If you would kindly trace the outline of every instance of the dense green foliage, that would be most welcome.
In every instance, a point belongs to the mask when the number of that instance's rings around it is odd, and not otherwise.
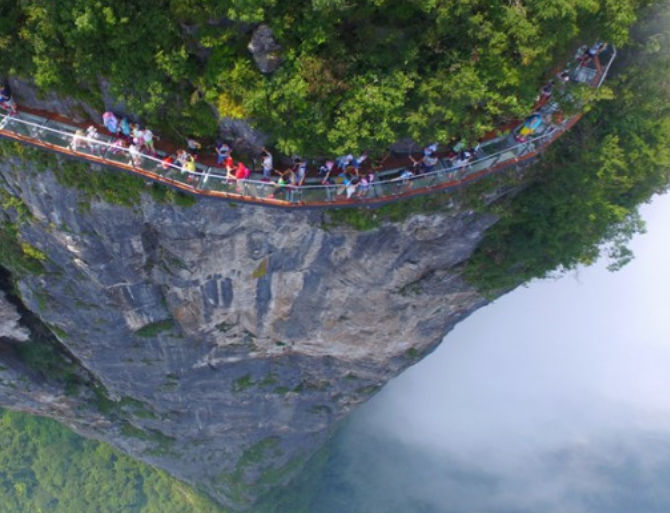
[[[82,438],[54,421],[23,413],[0,410],[0,512],[5,513],[89,513],[226,513],[224,509],[190,487],[171,478],[164,472],[125,456],[103,443]],[[279,513],[305,511],[311,495],[311,485],[317,483],[326,453],[322,451],[309,464],[308,470],[287,490],[278,489],[252,508],[251,513]],[[241,475],[246,465],[258,462],[266,452],[276,450],[274,437],[250,447],[244,454],[234,473],[227,477],[235,490],[243,490]],[[268,474],[266,479],[269,485],[276,476]],[[278,469],[283,473],[289,469]]]
[[[65,186],[78,189],[87,203],[79,206],[87,208],[93,199],[126,206],[138,205],[143,192],[148,192],[156,202],[186,207],[194,205],[197,201],[196,197],[157,183],[148,184],[146,180],[138,176],[99,166],[94,167],[79,160],[69,159],[47,151],[12,141],[1,139],[0,144],[0,159],[23,161],[27,165],[15,164],[19,172],[25,172],[26,168],[36,168],[41,171],[48,169],[53,171],[58,182]],[[17,221],[22,222],[30,219],[31,214],[21,200],[0,190],[0,205],[4,211],[13,210]],[[44,260],[39,254],[28,249],[28,256],[33,256],[37,260]],[[0,248],[0,265],[5,261]],[[6,268],[13,268],[7,263]],[[37,162],[41,166],[34,166]]]
[[[43,262],[47,260],[47,256],[41,251],[22,239],[19,232],[19,226],[33,217],[29,210],[22,200],[9,194],[3,190],[0,194],[0,204],[3,214],[0,218],[0,266],[10,271],[17,276],[28,274],[40,274],[44,272]]]
[[[215,136],[217,117],[246,118],[271,135],[277,148],[286,154],[299,153],[315,155],[382,148],[408,134],[421,141],[438,139],[445,142],[461,134],[473,140],[506,119],[527,113],[544,75],[581,43],[600,37],[617,44],[624,42],[637,8],[647,0],[531,0],[527,2],[492,2],[485,0],[368,0],[360,3],[337,0],[162,0],[147,2],[122,0],[21,0],[0,6],[0,59],[5,73],[32,77],[39,87],[81,97],[102,108],[101,84],[127,105],[128,110],[175,134]],[[263,21],[271,27],[281,47],[281,67],[266,76],[258,70],[247,48],[252,30]]]
[[[56,165],[52,167],[57,179],[63,186],[79,189],[89,201],[95,197],[109,203],[131,206],[138,203],[145,183],[143,179],[137,176],[115,171],[111,171],[103,169],[92,169],[90,164],[57,158]]]
[[[4,513],[184,513],[223,513],[222,509],[210,500],[148,465],[139,463],[101,443],[83,439],[53,421],[25,414],[0,410],[0,510]]]
[[[139,2],[100,0],[22,0],[0,6],[0,54],[5,72],[33,77],[40,87],[80,96],[102,107],[99,79],[108,79],[111,93],[127,102],[129,109],[162,126],[213,137],[217,110],[223,116],[248,118],[272,135],[278,148],[285,152],[332,152],[379,148],[407,134],[422,140],[448,140],[460,133],[474,138],[507,118],[526,113],[546,70],[567,55],[577,42],[592,40],[596,34],[616,43],[622,42],[642,0],[541,0],[517,2],[414,0],[373,0],[358,3],[339,0],[201,0]],[[601,103],[549,153],[532,187],[508,203],[497,206],[501,219],[467,265],[470,279],[486,290],[515,286],[520,281],[596,259],[606,240],[616,266],[630,258],[624,246],[628,236],[641,228],[634,206],[668,184],[670,164],[670,92],[666,81],[670,67],[669,19],[658,17],[643,32],[654,37],[636,40],[637,57],[619,58],[615,100]],[[219,512],[210,502],[159,472],[120,455],[105,445],[81,439],[50,421],[7,412],[0,412],[0,503],[3,512]],[[75,164],[55,170],[60,182],[83,189],[85,196],[132,206],[146,187],[141,179],[98,172],[89,189],[91,173]],[[333,212],[330,223],[351,223],[362,229],[373,228],[384,220],[399,220],[415,211],[442,207],[443,195],[399,203],[375,210]],[[262,21],[270,23],[283,47],[283,65],[269,77],[258,72],[246,49],[251,27]],[[14,222],[0,228],[0,263],[15,272],[40,272],[42,255],[20,239]],[[48,345],[30,344],[20,347],[22,361],[45,375],[56,376],[76,388],[80,382]],[[308,499],[300,494],[287,498],[278,494],[259,511],[309,511]],[[245,463],[275,448],[269,443],[251,448],[232,475],[222,477],[233,491],[244,492],[239,483]],[[189,204],[192,199],[159,187],[150,191],[156,198]],[[26,212],[22,205],[6,198],[4,208],[17,223]],[[155,322],[136,334],[155,334],[171,326]],[[254,384],[246,375],[235,382],[239,392]],[[101,393],[99,400],[100,411],[117,407]],[[128,424],[124,434],[139,437],[150,436]],[[308,490],[315,474],[302,474]],[[124,405],[140,411],[142,405]]]
[[[604,252],[611,258],[611,268],[618,268],[633,257],[625,244],[634,233],[644,229],[635,207],[653,194],[665,190],[670,182],[670,87],[667,81],[670,71],[670,10],[664,9],[636,28],[634,45],[620,55],[611,85],[615,92],[615,100],[601,103],[547,153],[545,163],[537,168],[538,180],[513,201],[499,206],[501,221],[488,231],[482,245],[468,264],[468,274],[474,283],[486,290],[512,287],[531,278],[544,276],[556,269],[570,269],[581,263],[589,264]]]
[[[43,253],[26,242],[21,242],[16,225],[9,223],[0,224],[0,265],[18,276],[25,274],[40,274],[44,272],[44,268],[42,264],[46,257]]]

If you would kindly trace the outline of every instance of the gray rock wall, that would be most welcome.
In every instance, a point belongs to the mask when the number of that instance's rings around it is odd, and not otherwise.
[[[4,292],[0,291],[0,339],[3,338],[9,339],[14,342],[24,342],[28,340],[30,336],[30,332],[28,328],[20,324],[20,315],[14,306],[8,301]]]
[[[434,348],[455,324],[487,301],[462,280],[459,269],[495,219],[461,208],[455,200],[445,212],[410,216],[406,221],[363,232],[327,224],[327,214],[317,211],[296,212],[203,199],[191,207],[157,204],[147,195],[133,208],[86,200],[79,191],[61,186],[51,171],[38,172],[31,163],[8,161],[0,164],[5,193],[21,198],[33,217],[18,224],[21,239],[48,255],[45,274],[28,274],[17,281],[24,303],[55,331],[64,347],[105,389],[114,402],[113,409],[96,407],[89,391],[69,396],[55,384],[33,379],[20,363],[6,357],[0,375],[0,404],[54,417],[85,434],[106,441],[201,488],[228,506],[243,507],[265,490],[287,480],[332,431],[335,424],[391,378]],[[19,390],[11,386],[20,374],[27,383]]]

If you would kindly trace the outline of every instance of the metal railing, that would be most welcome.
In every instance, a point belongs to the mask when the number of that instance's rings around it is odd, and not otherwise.
[[[501,144],[512,138],[510,134],[489,141],[477,151],[479,156],[465,165],[456,166],[442,159],[433,171],[405,178],[397,177],[349,187],[343,183],[298,186],[284,185],[252,178],[239,180],[227,176],[223,169],[196,164],[196,171],[186,171],[184,167],[147,154],[132,155],[128,148],[115,145],[110,137],[102,134],[94,138],[76,134],[77,127],[26,113],[21,112],[15,116],[0,115],[0,134],[19,136],[20,140],[25,140],[92,161],[137,172],[145,177],[173,185],[178,183],[191,192],[202,192],[225,193],[226,197],[275,199],[283,203],[293,204],[333,202],[343,199],[351,201],[398,196],[419,188],[431,188],[445,183],[465,181],[470,176],[505,162],[515,161],[524,156],[534,153],[549,139],[557,136],[564,129],[559,125],[551,125],[540,135],[523,142],[515,142],[495,152],[487,153],[487,147]],[[400,173],[405,167],[383,171],[385,175]]]
[[[20,141],[140,175],[144,177],[190,193],[247,202],[289,207],[355,206],[362,204],[378,204],[406,197],[450,188],[536,156],[574,124],[580,115],[573,116],[564,122],[544,125],[541,133],[522,141],[515,139],[513,132],[485,142],[476,151],[475,158],[466,164],[456,165],[446,159],[441,159],[433,171],[412,176],[398,176],[406,167],[384,170],[380,175],[394,177],[367,183],[360,181],[355,185],[342,183],[328,184],[282,185],[270,181],[252,178],[238,180],[228,176],[224,169],[196,164],[195,171],[157,157],[145,154],[132,154],[128,148],[117,145],[111,136],[100,134],[93,138],[77,133],[81,128],[26,112],[20,112],[14,115],[0,114],[0,136]],[[594,68],[582,66],[575,71],[580,73],[579,80],[600,86],[616,54],[613,48],[611,58],[600,74]],[[547,113],[556,110],[551,106],[547,106]]]

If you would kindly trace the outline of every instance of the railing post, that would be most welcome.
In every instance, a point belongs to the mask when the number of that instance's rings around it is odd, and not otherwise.
[[[442,166],[442,167],[433,173],[432,177],[431,186],[439,184],[444,176],[444,166]]]
[[[47,118],[44,123],[43,123],[38,127],[32,127],[35,129],[33,133],[34,133],[34,137],[39,139],[41,136],[44,128],[49,124],[51,120]]]
[[[198,187],[202,189],[204,189],[204,187],[208,179],[208,176],[211,169],[211,167],[207,167],[203,173],[199,178],[199,182]]]
[[[476,150],[472,160],[465,166],[447,167],[441,159],[437,169],[428,175],[420,175],[408,180],[392,179],[370,183],[364,195],[362,191],[353,198],[391,198],[411,189],[431,187],[442,184],[449,189],[448,183],[455,180],[462,181],[473,176],[487,176],[500,163],[502,167],[518,164],[523,157],[527,163],[533,160],[579,119],[579,115],[548,125],[541,135],[529,137],[523,142],[514,139],[514,132],[486,141],[480,150]],[[100,138],[78,137],[74,131],[77,127],[54,119],[23,113],[13,116],[3,112],[0,115],[0,128],[4,129],[7,137],[24,142],[32,140],[33,144],[62,153],[73,153],[92,161],[94,156],[114,167],[148,172],[154,159],[144,154],[139,155],[138,166],[128,149],[115,147],[113,142],[107,142]],[[184,170],[171,165],[166,172],[161,172],[162,162],[155,158],[157,164],[154,177],[158,174],[160,180],[172,173],[172,169],[181,171],[176,181],[181,183],[188,182],[195,189],[214,189],[241,194],[246,197],[264,198],[270,195],[267,191],[278,192],[286,202],[303,204],[317,201],[337,202],[338,192],[343,188],[346,197],[346,188],[343,184],[307,186],[288,185],[276,188],[273,184],[251,180],[228,180],[222,177],[211,167],[206,167],[193,173],[188,172],[185,181]],[[604,67],[597,62],[597,69],[582,66],[570,72],[580,80],[598,88],[602,84],[617,54],[616,48],[612,46],[612,54]],[[385,178],[389,177],[403,168],[385,170],[378,174]],[[210,175],[220,183],[207,185]],[[110,159],[111,154],[121,151],[120,158]],[[543,113],[551,114],[553,109],[543,109]],[[492,149],[490,155],[484,151],[484,147]],[[74,140],[78,144],[72,150]],[[492,148],[502,148],[494,152]]]
[[[112,146],[112,145],[108,143],[104,145],[104,150],[100,155],[101,159],[106,162],[108,160],[107,157],[108,153],[109,153]]]

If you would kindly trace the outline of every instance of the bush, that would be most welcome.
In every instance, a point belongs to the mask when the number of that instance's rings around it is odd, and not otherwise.
[[[667,106],[670,102],[670,92],[665,79],[670,73],[670,52],[667,44],[650,46],[647,34],[653,34],[651,41],[660,38],[670,43],[669,13],[653,17],[636,32],[634,50],[621,53],[617,63],[619,75],[610,77],[615,99],[598,105],[548,151],[538,173],[538,178],[529,188],[498,209],[502,217],[487,233],[482,243],[467,264],[466,273],[470,281],[483,291],[508,289],[535,277],[543,277],[556,269],[570,269],[580,264],[591,264],[603,253],[610,257],[611,269],[618,269],[633,257],[626,244],[634,234],[644,230],[644,225],[637,214],[637,205],[649,199],[652,195],[666,190],[670,181],[670,115]]]
[[[173,319],[165,319],[163,320],[157,321],[150,323],[135,331],[135,335],[148,338],[154,337],[158,335],[163,332],[172,330],[174,327],[174,323]]]
[[[56,91],[91,102],[97,109],[103,109],[100,76],[108,82],[108,93],[165,134],[192,133],[204,138],[217,136],[217,116],[244,118],[269,134],[279,151],[315,155],[383,148],[408,134],[419,140],[450,140],[455,136],[476,137],[499,123],[529,110],[547,70],[569,56],[578,43],[599,37],[619,45],[626,41],[628,29],[644,0],[594,1],[560,0],[556,6],[476,1],[450,3],[389,0],[378,2],[241,0],[189,2],[158,0],[152,2],[65,0],[54,2],[27,0],[6,7],[0,20],[0,56],[7,72],[33,78],[42,91]],[[272,74],[263,74],[257,69],[247,49],[253,28],[263,22],[270,25],[280,46],[281,66]],[[143,20],[142,31],[130,29],[134,20]],[[210,20],[223,20],[227,23],[209,24]]]

